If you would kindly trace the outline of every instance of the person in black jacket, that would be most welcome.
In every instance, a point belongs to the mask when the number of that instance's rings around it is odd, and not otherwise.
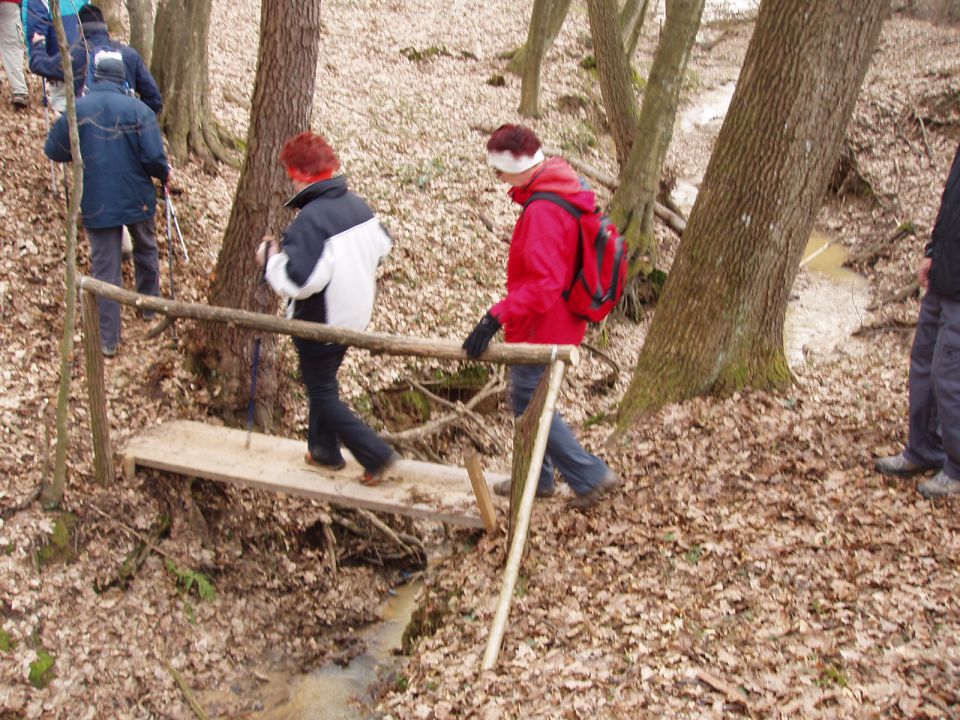
[[[307,131],[287,140],[279,156],[297,192],[287,205],[301,211],[282,234],[282,248],[268,236],[257,250],[258,265],[265,268],[265,278],[276,293],[290,299],[287,310],[288,317],[363,331],[371,319],[376,292],[376,272],[380,261],[390,250],[392,242],[365,201],[348,190],[345,177],[332,175],[341,166],[333,150],[322,136]],[[398,457],[394,450],[340,400],[337,374],[347,349],[344,345],[294,339],[300,359],[301,376],[309,395],[308,451],[305,458],[308,464],[338,470],[345,466],[341,442],[364,468],[361,483],[377,486],[386,470]]]
[[[926,290],[922,300],[911,356],[909,383],[909,437],[904,451],[894,456],[878,458],[875,465],[881,473],[905,477],[939,468],[937,475],[918,484],[918,489],[927,499],[960,494],[960,146],[958,146],[944,190],[938,215],[918,273],[920,283]]]

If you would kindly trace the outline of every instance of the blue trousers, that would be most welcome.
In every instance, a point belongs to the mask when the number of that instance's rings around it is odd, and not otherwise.
[[[611,471],[603,461],[586,451],[579,443],[559,413],[555,412],[551,423],[543,465],[538,484],[539,491],[546,491],[554,488],[554,469],[558,470],[562,477],[577,495],[583,495],[595,488]],[[517,365],[511,367],[510,373],[512,409],[515,415],[520,416],[526,409],[547,366],[533,366]]]
[[[336,465],[343,460],[340,443],[346,447],[366,470],[373,472],[380,470],[393,454],[392,448],[350,410],[340,399],[337,375],[347,349],[343,345],[294,340],[299,354],[301,375],[309,400],[308,450],[317,461],[329,465]]]
[[[132,240],[136,287],[138,293],[156,296],[160,294],[159,262],[154,220],[151,216],[147,220],[127,226]],[[96,279],[122,287],[121,254],[122,226],[106,228],[87,228],[86,233],[90,244],[93,275]],[[116,347],[120,339],[120,305],[114,301],[98,297],[99,321],[101,344],[108,347]]]
[[[960,301],[952,299],[927,291],[922,300],[915,337],[912,349],[909,382],[909,438],[904,454],[909,462],[932,467],[942,467],[949,478],[960,480]]]

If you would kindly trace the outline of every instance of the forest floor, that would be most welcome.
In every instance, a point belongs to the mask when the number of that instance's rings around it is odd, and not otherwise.
[[[443,718],[834,717],[957,717],[960,713],[960,520],[956,501],[929,503],[907,482],[887,482],[872,470],[872,457],[897,451],[905,436],[909,345],[918,303],[915,294],[862,314],[861,326],[876,329],[831,347],[811,342],[795,365],[796,385],[781,395],[752,392],[673,405],[644,420],[617,447],[604,446],[647,326],[613,318],[603,336],[590,336],[619,367],[614,381],[603,358],[589,351],[565,387],[560,408],[589,447],[602,455],[625,479],[615,495],[586,515],[567,509],[564,494],[535,506],[529,544],[497,670],[477,674],[503,570],[504,536],[485,537],[418,524],[428,542],[446,548],[422,575],[420,636],[383,681],[367,712],[380,718]],[[0,222],[6,251],[0,259],[0,438],[0,718],[186,718],[194,716],[175,674],[219,717],[258,717],[266,678],[298,674],[356,654],[389,589],[405,580],[409,565],[378,566],[350,534],[339,531],[341,570],[330,574],[317,528],[329,511],[317,503],[147,471],[104,488],[93,482],[83,363],[74,363],[65,514],[46,514],[36,502],[16,509],[50,473],[64,296],[64,204],[50,192],[50,168],[41,151],[46,126],[35,82],[30,110],[15,113],[0,89]],[[373,330],[460,339],[502,291],[509,231],[517,212],[484,164],[483,135],[472,128],[515,120],[520,85],[499,55],[524,41],[528,3],[352,0],[325,4],[314,126],[332,139],[354,188],[375,207],[397,242],[383,272]],[[826,198],[816,228],[851,252],[876,246],[879,255],[857,265],[878,301],[913,280],[960,134],[960,30],[895,16],[885,25],[846,142],[859,173]],[[170,336],[146,340],[147,324],[126,312],[120,354],[106,366],[114,444],[170,417],[211,420],[211,398]],[[532,123],[546,143],[615,175],[595,78],[578,64],[589,53],[586,10],[577,3],[543,69],[542,118]],[[238,175],[229,169],[195,163],[176,167],[179,217],[192,255],[177,267],[178,298],[204,302]],[[212,105],[228,128],[243,134],[256,59],[258,3],[215,3],[210,44]],[[684,111],[736,80],[753,25],[721,16],[708,22],[693,53],[684,94]],[[380,429],[398,429],[375,407],[380,392],[457,368],[448,363],[391,359],[354,351],[341,372],[343,393]],[[708,116],[679,127],[666,164],[687,189],[701,178],[721,120]],[[306,412],[288,343],[281,343],[283,375],[278,433],[302,438]],[[173,526],[126,587],[96,591],[165,514]],[[500,443],[482,448],[489,468],[508,469],[512,422],[503,401],[483,418]],[[475,439],[452,428],[434,439],[429,452],[455,465]],[[646,73],[656,40],[648,30],[637,64]],[[664,231],[663,258],[668,265],[678,240]],[[885,240],[909,221],[917,234]],[[803,270],[796,294],[818,281]],[[80,270],[88,268],[87,243],[80,241]],[[42,678],[45,653],[55,660]]]

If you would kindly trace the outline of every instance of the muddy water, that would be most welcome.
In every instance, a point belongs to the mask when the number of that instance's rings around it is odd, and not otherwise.
[[[371,686],[376,682],[378,669],[390,660],[394,650],[399,649],[403,632],[413,612],[416,593],[422,582],[416,581],[399,587],[381,609],[382,622],[376,624],[365,638],[367,651],[356,658],[346,667],[330,665],[294,679],[278,674],[270,678],[261,695],[264,710],[253,717],[257,720],[359,720],[368,717],[362,706]]]

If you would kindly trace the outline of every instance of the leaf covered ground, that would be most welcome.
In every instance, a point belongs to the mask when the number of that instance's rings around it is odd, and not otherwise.
[[[566,510],[563,497],[539,503],[497,671],[477,675],[503,566],[504,537],[446,536],[450,553],[426,571],[421,603],[434,620],[382,687],[371,713],[398,718],[796,717],[952,717],[960,713],[960,582],[957,502],[930,504],[907,483],[884,481],[871,470],[872,455],[896,451],[905,434],[909,333],[877,332],[806,359],[790,392],[695,400],[648,417],[617,447],[603,446],[646,328],[616,319],[590,339],[621,368],[618,380],[604,388],[611,367],[590,351],[567,384],[561,407],[589,446],[605,456],[626,481],[615,497],[587,515]],[[331,575],[316,529],[328,510],[312,503],[149,472],[104,489],[93,482],[82,362],[74,366],[66,516],[48,515],[36,504],[4,515],[0,531],[0,717],[191,717],[173,669],[217,716],[254,718],[263,679],[278,671],[297,674],[350,654],[399,572],[359,560]],[[516,213],[483,163],[483,135],[472,128],[514,120],[520,85],[499,55],[523,42],[529,4],[355,1],[326,3],[314,122],[337,146],[352,184],[375,206],[397,242],[383,273],[373,330],[459,339],[501,293],[509,231]],[[878,245],[883,252],[859,265],[878,300],[910,282],[936,212],[944,178],[960,134],[958,30],[895,15],[886,25],[846,142],[867,190],[827,196],[817,227],[852,251]],[[44,118],[34,83],[32,108],[19,114],[0,102],[0,220],[7,249],[0,261],[0,431],[6,451],[0,459],[0,510],[13,510],[49,472],[63,307],[63,202],[50,194],[50,168],[42,156]],[[147,324],[125,313],[123,346],[106,373],[114,444],[165,418],[209,419],[210,397],[169,336],[147,341]],[[577,3],[544,68],[541,119],[532,123],[547,143],[613,174],[612,145],[602,128],[596,79],[578,64],[589,52],[585,7]],[[234,171],[194,163],[177,169],[180,217],[192,259],[177,266],[178,297],[204,302],[237,177]],[[215,6],[210,48],[212,99],[220,120],[242,135],[255,65],[259,7],[245,1]],[[736,78],[752,25],[720,18],[702,31],[685,85],[685,107]],[[359,407],[370,407],[369,393],[452,368],[441,363],[386,359],[353,352],[342,374],[344,393]],[[667,162],[678,178],[701,177],[720,120],[677,134]],[[97,590],[166,515],[173,525],[126,589]],[[290,372],[280,400],[282,433],[303,436],[306,407]],[[484,418],[501,443],[487,448],[487,466],[509,468],[510,419],[503,404]],[[863,326],[914,320],[918,303],[914,296],[863,315]],[[471,438],[453,431],[438,438],[435,453],[458,464]],[[642,73],[648,68],[655,38],[649,29],[637,60]],[[884,244],[895,228],[908,221],[917,234]],[[390,418],[370,416],[373,425],[390,430]],[[663,234],[667,262],[677,239]],[[199,593],[198,577],[211,581],[213,592]],[[424,536],[439,540],[437,528],[420,527]]]

